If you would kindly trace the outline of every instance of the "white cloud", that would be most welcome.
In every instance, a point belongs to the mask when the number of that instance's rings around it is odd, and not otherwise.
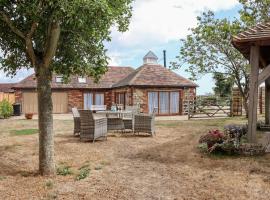
[[[163,43],[172,40],[176,40],[185,36],[186,36],[190,27],[194,27],[196,24],[196,17],[202,12],[209,9],[215,11],[225,10],[232,8],[238,4],[238,0],[135,0],[133,10],[133,14],[130,26],[128,31],[124,33],[119,33],[114,29],[112,35],[114,41],[118,44],[124,46],[132,47],[137,46],[147,46],[153,44]]]

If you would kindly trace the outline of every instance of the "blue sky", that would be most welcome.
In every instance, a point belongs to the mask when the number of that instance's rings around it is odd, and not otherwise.
[[[135,0],[133,7],[133,14],[128,32],[120,33],[115,30],[115,28],[112,28],[112,40],[110,43],[106,43],[107,53],[111,60],[109,61],[110,65],[121,66],[131,66],[136,68],[142,65],[142,57],[151,49],[159,58],[159,63],[163,65],[163,50],[167,50],[167,63],[175,61],[180,49],[180,39],[185,37],[189,32],[188,29],[196,26],[196,16],[209,9],[215,12],[217,17],[227,17],[232,18],[238,16],[239,5],[237,0]],[[198,94],[202,94],[213,91],[211,90],[214,85],[211,76],[205,76],[196,82],[200,86],[198,89]],[[17,82],[32,72],[33,71],[20,70],[15,78],[6,77],[4,73],[0,70],[0,82]],[[189,74],[185,72],[185,67],[175,71],[175,72],[183,76],[188,78]]]

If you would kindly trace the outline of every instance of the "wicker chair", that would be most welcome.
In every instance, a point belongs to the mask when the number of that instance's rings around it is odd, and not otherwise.
[[[73,132],[75,136],[80,134],[80,116],[79,112],[77,108],[72,108],[72,112],[74,121],[74,132]]]
[[[124,124],[124,128],[127,129],[133,130],[134,116],[134,115],[139,113],[138,108],[138,106],[126,106],[126,110],[129,111],[131,111],[131,113],[128,113],[124,114],[123,119]]]
[[[107,118],[94,118],[93,115],[92,111],[88,110],[79,110],[80,115],[81,125],[80,139],[83,140],[90,140],[94,142],[97,138],[103,138],[107,139]]]
[[[123,120],[122,118],[114,117],[109,117],[107,118],[108,122],[108,130],[111,131],[117,130],[121,130],[123,131],[125,129]]]
[[[155,107],[152,114],[139,114],[135,115],[134,120],[134,133],[137,133],[142,132],[151,134],[152,137],[155,133],[155,114],[157,110]]]

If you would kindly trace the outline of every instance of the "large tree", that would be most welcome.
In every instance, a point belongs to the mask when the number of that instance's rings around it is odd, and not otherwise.
[[[201,75],[210,74],[221,73],[225,76],[233,79],[243,97],[245,110],[247,111],[248,107],[247,103],[248,101],[249,75],[250,67],[247,60],[231,45],[231,36],[239,33],[242,29],[242,24],[237,20],[231,21],[227,19],[217,19],[212,11],[204,13],[199,17],[197,17],[198,22],[196,27],[191,29],[191,33],[186,38],[182,40],[182,44],[180,50],[180,55],[178,56],[179,62],[177,66],[187,66],[187,71],[191,73],[193,79],[198,79]]]
[[[239,0],[239,1],[242,5],[243,8],[239,11],[240,15],[240,19],[243,21],[245,26],[252,26],[258,23],[260,23],[269,22],[270,18],[270,0]]]
[[[1,68],[7,73],[14,76],[18,70],[22,68],[34,68],[37,81],[38,103],[39,131],[39,170],[42,175],[55,174],[53,131],[52,103],[51,92],[51,81],[53,73],[62,74],[66,79],[72,74],[93,76],[96,80],[106,71],[107,59],[103,42],[110,39],[110,27],[117,26],[119,31],[126,31],[128,26],[131,15],[131,6],[132,0],[0,0],[0,48],[2,52],[1,57]]]

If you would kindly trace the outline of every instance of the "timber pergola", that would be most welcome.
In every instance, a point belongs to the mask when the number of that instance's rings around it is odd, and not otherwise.
[[[250,76],[249,100],[248,109],[248,141],[252,143],[256,143],[257,118],[258,93],[258,89],[261,83],[265,82],[265,124],[270,125],[270,23],[265,23],[263,24],[259,24],[253,27],[249,28],[245,31],[240,33],[236,36],[233,37],[232,42],[235,48],[239,50],[250,62],[251,67]]]

